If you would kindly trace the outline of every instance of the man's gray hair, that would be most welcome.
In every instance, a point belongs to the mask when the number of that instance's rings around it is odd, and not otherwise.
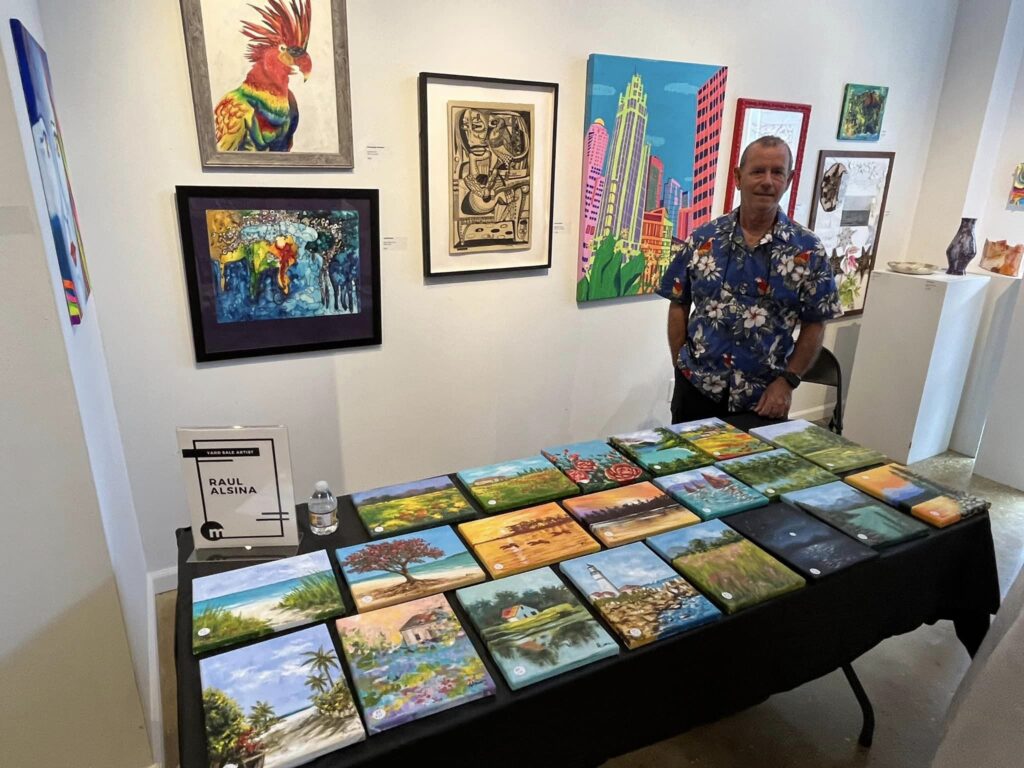
[[[793,171],[793,164],[794,162],[791,149],[786,141],[778,136],[771,135],[768,135],[757,138],[745,147],[740,157],[739,167],[742,168],[747,160],[748,153],[752,147],[757,146],[767,148],[773,148],[780,145],[784,146],[786,150],[788,159],[787,168],[787,175],[791,175]]]

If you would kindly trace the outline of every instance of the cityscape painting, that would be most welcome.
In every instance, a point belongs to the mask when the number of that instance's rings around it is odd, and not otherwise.
[[[675,62],[593,54],[588,59],[584,154],[577,280],[577,302],[653,293],[674,254],[693,229],[710,221],[717,165],[727,72],[724,66]]]

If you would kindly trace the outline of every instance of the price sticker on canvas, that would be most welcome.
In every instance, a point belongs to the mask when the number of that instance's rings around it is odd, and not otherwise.
[[[775,489],[771,488],[767,488],[765,489],[767,494],[772,495],[775,493]]]
[[[660,464],[657,464],[652,467],[655,471],[660,470],[662,468]]]
[[[494,569],[499,571],[504,569],[504,565],[501,563],[495,563],[494,565]]]
[[[207,627],[202,627],[197,632],[198,637],[208,637],[211,633],[211,629]]]
[[[787,534],[791,537],[795,537],[798,535],[794,532],[791,531]]]
[[[377,526],[374,528],[374,532],[379,533],[383,532],[384,530],[383,526]]]
[[[862,533],[858,533],[856,538],[863,540],[867,540],[868,536]]]
[[[360,599],[362,603],[367,604],[373,601],[373,597],[369,595],[365,595],[360,598]]]
[[[497,504],[497,501],[494,499],[492,499],[487,501],[487,504],[492,506]]]
[[[513,670],[514,675],[521,677],[525,675],[526,671],[525,667],[521,665],[517,665]]]
[[[386,716],[386,712],[383,708],[379,708],[374,710],[371,714],[372,718],[377,721],[383,720]]]
[[[631,628],[628,633],[631,637],[638,638],[642,636],[642,631],[637,628]]]
[[[733,594],[730,592],[725,591],[721,592],[722,599],[723,598],[729,600],[733,599]]]
[[[811,574],[816,576],[821,575],[821,571],[819,569],[815,568],[810,568],[809,571]]]

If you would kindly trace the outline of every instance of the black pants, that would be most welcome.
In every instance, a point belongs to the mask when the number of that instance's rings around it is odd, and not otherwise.
[[[720,402],[716,402],[708,398],[683,375],[677,367],[675,373],[675,384],[671,406],[671,416],[673,424],[713,417],[723,418],[729,414],[727,391]]]

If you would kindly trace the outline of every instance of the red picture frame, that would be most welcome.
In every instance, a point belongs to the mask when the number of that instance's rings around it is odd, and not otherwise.
[[[781,112],[802,114],[803,118],[799,127],[799,138],[794,153],[794,162],[793,177],[786,206],[788,215],[791,219],[794,214],[801,170],[804,156],[808,126],[811,112],[811,105],[805,104],[739,98],[737,102],[731,155],[727,178],[724,212],[732,211],[736,190],[733,169],[737,167],[744,145],[744,129],[747,113],[751,110],[767,110]],[[781,138],[789,140],[788,135]]]

